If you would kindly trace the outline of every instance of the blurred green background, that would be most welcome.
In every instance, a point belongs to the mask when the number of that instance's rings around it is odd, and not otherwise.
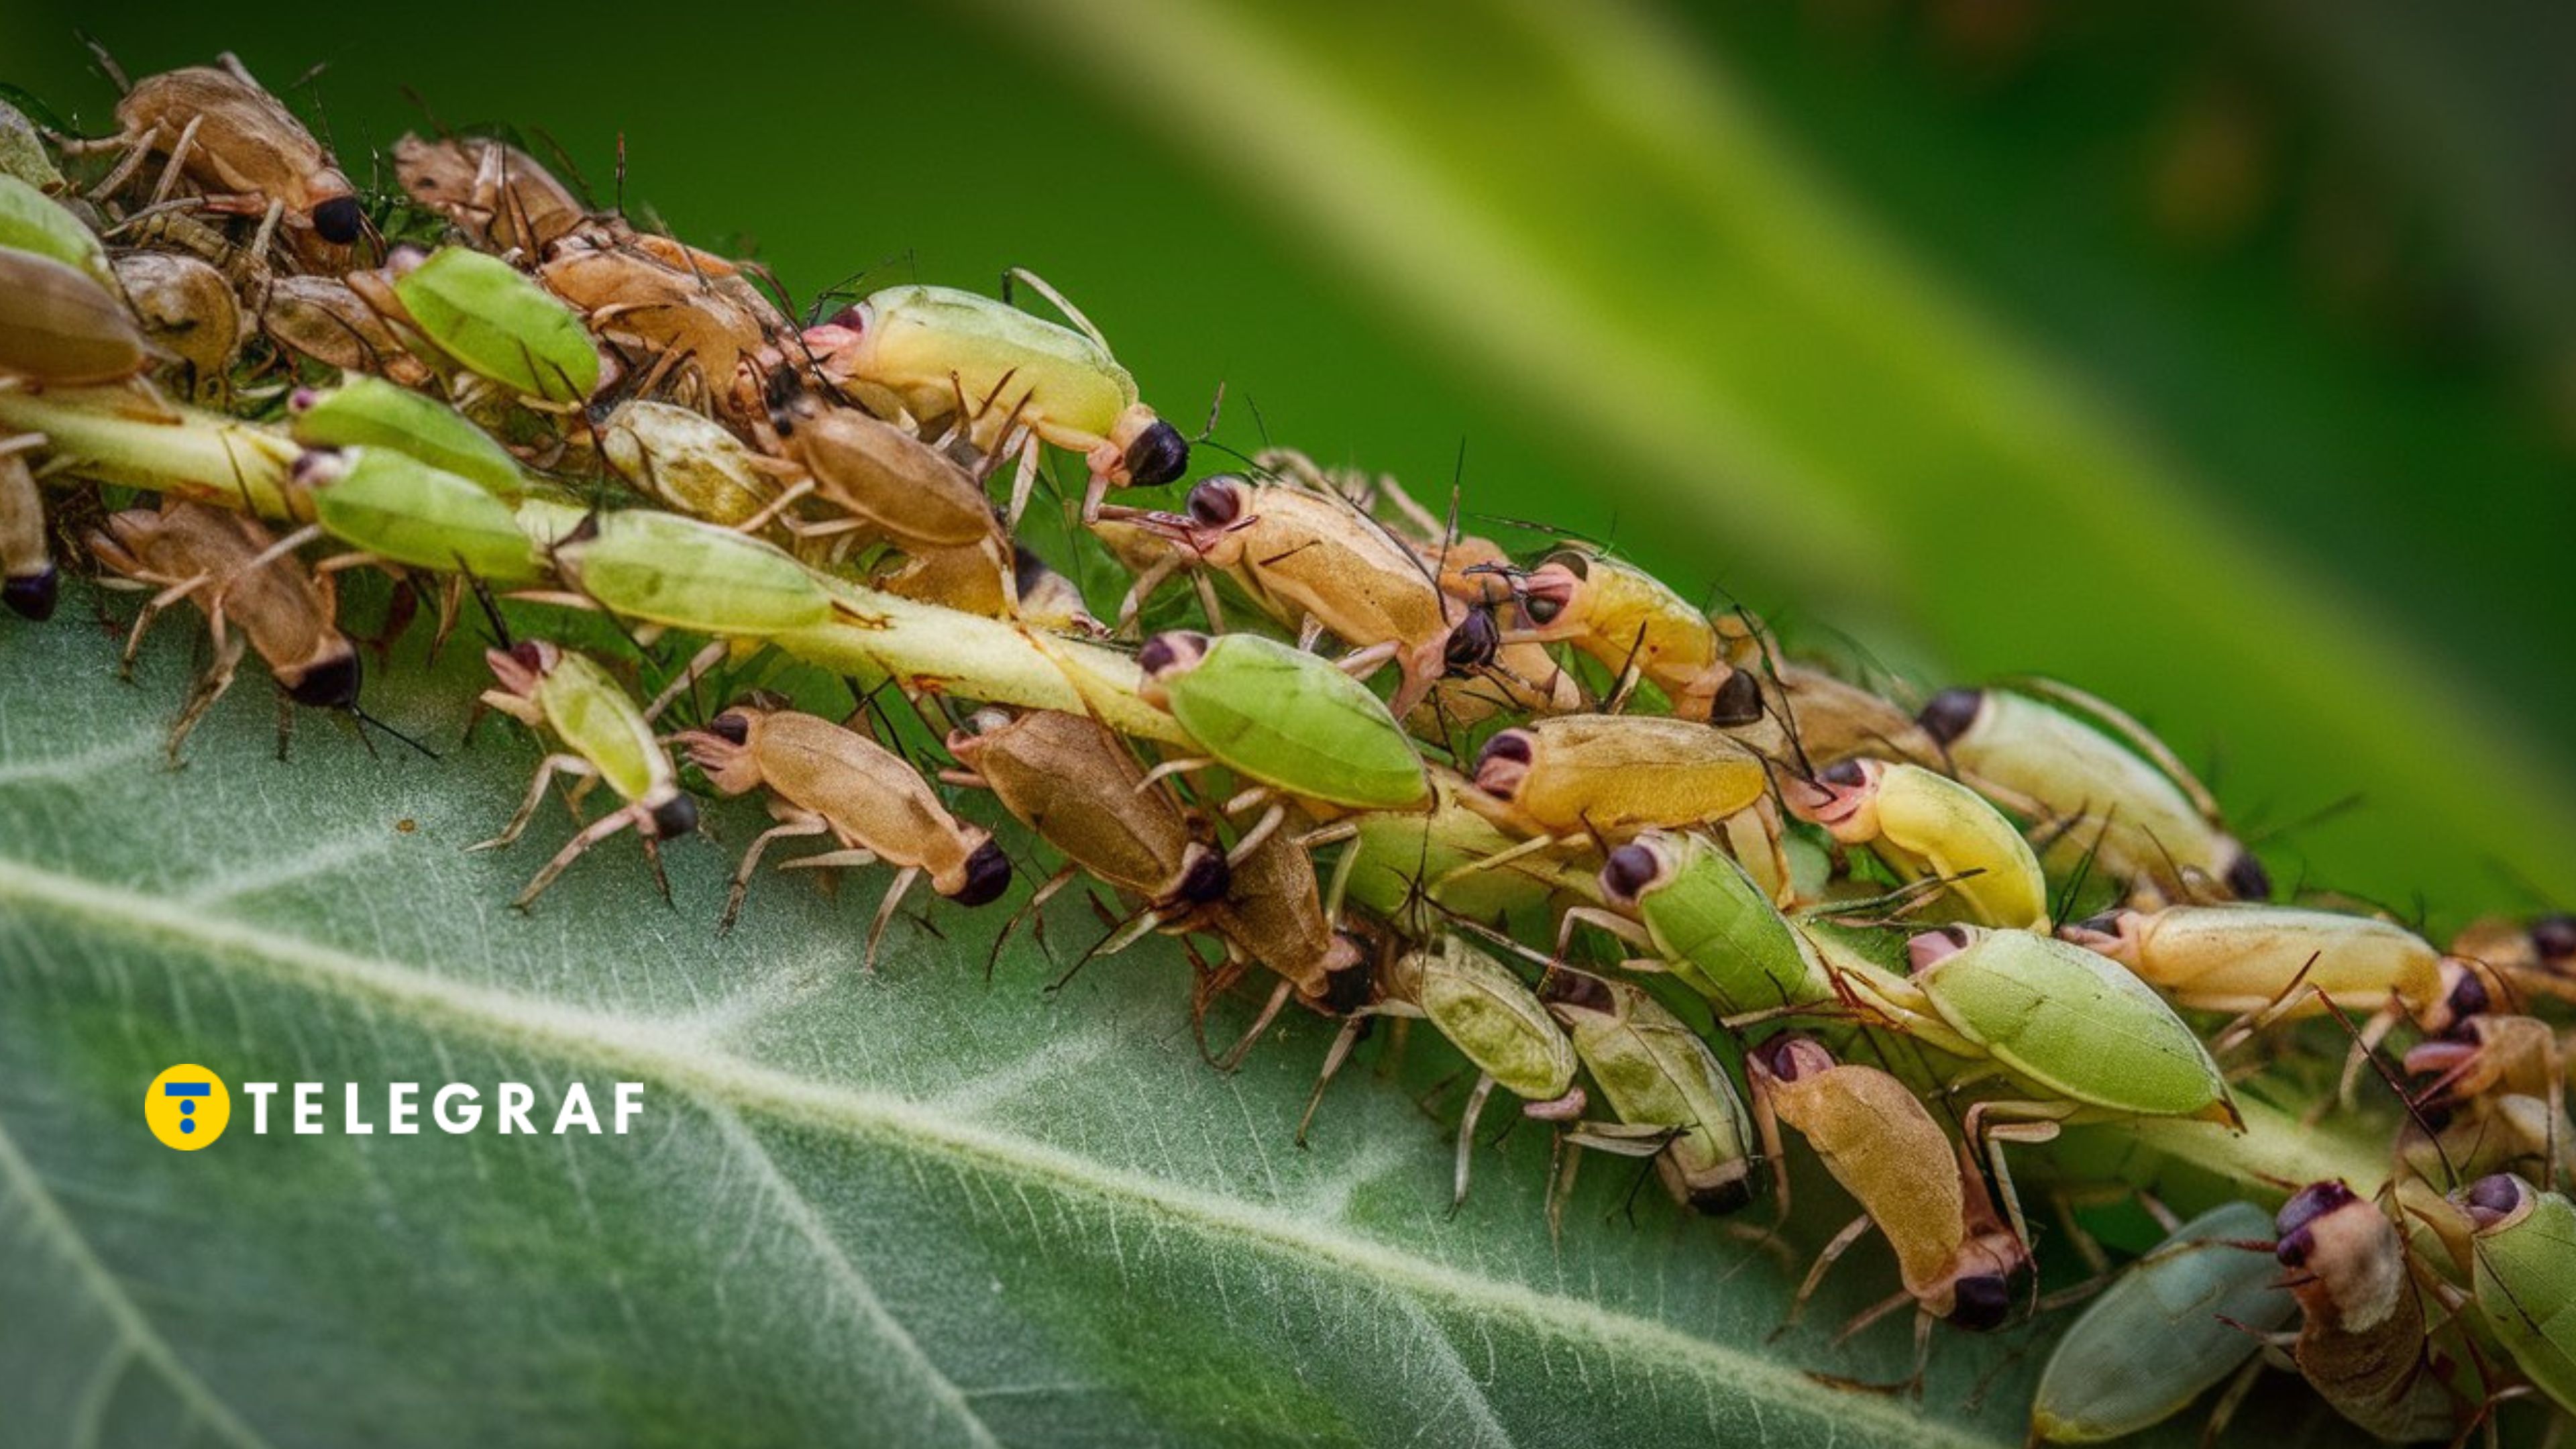
[[[2525,2],[2438,14],[2394,1],[2086,5],[1849,0],[1680,6],[1156,1],[849,7],[785,19],[692,6],[147,7],[17,1],[0,14],[0,72],[98,133],[114,100],[75,35],[93,33],[135,74],[237,51],[265,81],[323,120],[353,176],[404,128],[506,124],[558,139],[605,202],[623,139],[626,194],[692,241],[755,253],[803,297],[857,274],[987,285],[1012,263],[1044,273],[1099,321],[1163,412],[1194,428],[1222,381],[1229,442],[1272,438],[1444,493],[1462,455],[1465,508],[1608,537],[1688,591],[1720,586],[1822,647],[1847,633],[1924,688],[2025,670],[2066,677],[2136,709],[2216,781],[2281,878],[2457,918],[2576,897],[2576,760],[2557,725],[2576,704],[2565,552],[2576,535],[2576,103],[2566,11]]]

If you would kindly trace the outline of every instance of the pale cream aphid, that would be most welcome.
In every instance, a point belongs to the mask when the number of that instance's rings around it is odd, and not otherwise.
[[[1920,766],[1857,758],[1838,761],[1810,779],[1787,779],[1781,796],[1797,818],[1825,827],[1840,845],[1867,847],[1906,881],[1938,879],[1972,919],[1990,926],[2045,930],[2051,913],[2046,881],[2034,852],[2013,823],[1985,799],[1957,781]]]
[[[1752,725],[1764,717],[1763,695],[1755,669],[1764,651],[1751,628],[1731,613],[1710,615],[1640,568],[1590,548],[1562,545],[1533,569],[1509,573],[1522,625],[1504,633],[1506,642],[1567,642],[1621,678],[1613,696],[1622,698],[1636,678],[1652,683],[1668,697],[1674,715],[1727,727]]]
[[[2093,854],[2093,868],[2127,885],[2135,904],[2265,899],[2272,885],[2261,863],[2226,828],[2215,799],[2172,750],[2135,719],[2094,696],[2060,683],[2033,680],[2005,688],[1947,690],[1933,698],[1918,717],[1963,779],[2033,825],[2034,833],[2058,851]]]
[[[1699,1033],[1635,984],[1551,964],[1537,991],[1617,1119],[1614,1123],[1573,1120],[1582,1102],[1570,1096],[1543,1111],[1564,1123],[1557,1146],[1650,1158],[1673,1200],[1702,1214],[1731,1214],[1753,1198],[1757,1185],[1752,1126],[1731,1073]],[[1549,1205],[1554,1227],[1581,1159],[1579,1152],[1566,1157]]]
[[[147,77],[127,91],[116,107],[119,135],[73,145],[74,150],[118,149],[126,154],[90,194],[99,198],[115,194],[153,154],[169,157],[148,199],[155,206],[169,198],[183,177],[201,190],[194,202],[207,210],[262,219],[250,254],[260,256],[281,223],[341,247],[359,240],[365,220],[353,189],[330,155],[294,115],[254,79],[235,56],[225,52],[214,67],[191,67]]]
[[[1389,708],[1399,718],[1411,712],[1445,674],[1478,672],[1493,661],[1498,635],[1489,610],[1460,603],[1439,589],[1436,572],[1383,525],[1337,494],[1281,483],[1256,483],[1239,475],[1219,475],[1192,487],[1184,514],[1113,510],[1104,516],[1160,534],[1182,550],[1185,563],[1232,576],[1267,614],[1301,631],[1301,648],[1328,632],[1353,650],[1340,663],[1358,678],[1394,662],[1402,677]]]
[[[1784,893],[1788,878],[1768,769],[1761,757],[1722,732],[1700,723],[1661,716],[1586,714],[1541,718],[1491,736],[1478,754],[1467,804],[1525,839],[1520,846],[1475,867],[1487,870],[1538,851],[1614,846],[1647,829],[1715,828],[1775,899]]]
[[[287,700],[316,707],[354,711],[363,674],[357,651],[335,623],[336,596],[329,575],[318,575],[279,550],[277,537],[247,515],[210,505],[170,500],[157,509],[132,509],[112,514],[86,540],[101,564],[124,580],[158,590],[138,615],[122,659],[129,673],[146,631],[163,610],[185,599],[206,615],[216,654],[173,727],[167,750],[175,766],[182,743],[201,717],[228,690],[247,646],[268,665]],[[281,713],[281,754],[289,714]]]
[[[58,604],[59,576],[51,557],[43,500],[25,455],[46,442],[40,433],[0,438],[0,603],[21,617],[40,622],[51,618]]]
[[[774,461],[758,454],[726,427],[701,413],[669,403],[634,398],[618,406],[600,426],[598,444],[602,459],[630,484],[676,510],[713,523],[738,527],[760,516],[777,498],[783,486]]]
[[[1823,1248],[1792,1302],[1792,1323],[1836,1259],[1874,1225],[1895,1250],[1904,1290],[1859,1314],[1838,1335],[1845,1339],[1910,1302],[1916,1309],[1916,1382],[1919,1386],[1934,1320],[1981,1332],[2006,1324],[2035,1271],[2009,1179],[2000,1179],[2006,1212],[2000,1214],[1968,1143],[1952,1141],[1909,1086],[1878,1068],[1839,1061],[1816,1040],[1795,1034],[1772,1038],[1747,1054],[1755,1112],[1766,1154],[1781,1162],[1780,1122],[1800,1134],[1863,1211]],[[1774,1172],[1783,1216],[1789,1201],[1788,1174],[1783,1166]],[[1971,1140],[1979,1135],[1979,1112],[1972,1108],[1963,1130]]]
[[[112,262],[114,273],[149,343],[178,361],[185,393],[198,398],[219,396],[228,384],[231,362],[242,340],[243,318],[232,284],[213,265],[195,257],[160,251],[121,252]]]
[[[2421,1177],[2441,1183],[2482,1177],[2495,1172],[2518,1172],[2547,1183],[2576,1172],[2576,1131],[2572,1131],[2565,1108],[2567,1063],[2556,1026],[2531,1016],[2483,1012],[2462,1018],[2446,1032],[2412,1046],[2403,1059],[2404,1072],[2420,1080],[2400,1129],[2398,1155]]]
[[[1031,274],[1014,270],[1013,277],[1045,295],[1077,325],[1070,330],[988,297],[944,287],[909,285],[880,290],[803,333],[803,343],[827,379],[886,416],[901,413],[926,423],[948,416],[960,398],[1001,400],[1000,412],[985,411],[975,442],[986,453],[1016,452],[1018,460],[1008,516],[1015,525],[1035,484],[1042,442],[1082,455],[1090,476],[1081,514],[1089,522],[1112,487],[1154,486],[1178,479],[1187,468],[1189,446],[1176,429],[1140,401],[1136,384],[1089,321]]]
[[[529,262],[542,257],[553,243],[581,228],[589,218],[581,200],[526,153],[500,141],[480,136],[457,136],[428,140],[408,133],[394,144],[392,158],[398,182],[416,201],[439,212],[478,246]]]
[[[777,840],[829,835],[839,848],[784,863],[790,869],[861,867],[883,861],[899,868],[872,922],[862,964],[872,970],[883,932],[906,892],[924,875],[939,894],[966,906],[984,905],[1005,891],[1013,872],[1008,858],[982,827],[956,819],[908,761],[857,732],[809,714],[742,703],[719,713],[705,729],[685,731],[674,738],[720,793],[731,796],[766,788],[775,826],[754,839],[733,879],[722,921],[733,921],[764,851]]]
[[[564,747],[543,759],[521,806],[498,836],[467,848],[473,852],[512,845],[526,829],[556,775],[568,775],[585,782],[574,791],[575,803],[591,781],[604,781],[623,803],[619,808],[590,823],[561,848],[514,899],[513,906],[524,911],[583,853],[626,828],[637,830],[665,892],[656,842],[692,832],[699,821],[695,800],[679,788],[673,765],[645,716],[624,689],[588,656],[542,641],[526,641],[485,653],[498,687],[482,692],[480,703],[508,715],[542,734],[551,734]]]

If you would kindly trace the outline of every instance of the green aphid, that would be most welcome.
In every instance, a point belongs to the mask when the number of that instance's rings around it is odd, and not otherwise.
[[[289,434],[307,447],[364,448],[396,450],[432,467],[476,483],[496,498],[513,502],[527,491],[527,480],[515,459],[501,444],[456,411],[434,399],[379,378],[353,375],[339,388],[324,391],[299,389],[290,400]]]
[[[579,316],[536,283],[501,260],[462,248],[448,247],[395,278],[392,286],[401,306],[424,337],[468,369],[523,396],[561,404],[581,403],[598,387],[599,357]]]
[[[497,585],[512,586],[538,582],[549,572],[539,548],[523,528],[514,508],[477,483],[393,448],[316,449],[303,452],[294,466],[291,487],[298,500],[297,511],[344,544],[389,563],[472,576]]]
[[[1419,810],[1431,804],[1433,792],[1426,767],[1403,730],[1379,698],[1328,660],[1259,635],[1171,632],[1149,639],[1139,653],[1146,699],[1167,709],[1212,759],[1237,773],[1298,798],[1363,810]]]
[[[1668,971],[1731,1014],[1829,1001],[1834,995],[1830,977],[1810,945],[1736,861],[1701,836],[1650,830],[1610,853],[1598,877],[1605,909],[1581,907],[1564,912],[1559,949],[1577,923],[1596,924],[1624,941],[1651,949],[1654,958],[1629,963],[1643,969]]]
[[[565,581],[585,599],[625,619],[720,636],[757,636],[824,624],[834,616],[832,597],[811,571],[775,546],[730,529],[677,515],[639,509],[595,515],[554,546],[552,556]]]
[[[2525,1377],[2564,1411],[2576,1414],[2576,1205],[2559,1193],[2541,1191],[2517,1175],[2497,1174],[2482,1179],[2453,1197],[2472,1225],[2470,1244],[2473,1295],[2480,1311]]]
[[[1559,904],[1598,899],[1592,873],[1555,855],[1524,853],[1491,870],[1480,865],[1510,853],[1518,842],[1461,801],[1460,792],[1473,788],[1455,773],[1433,765],[1434,804],[1430,810],[1368,811],[1348,818],[1349,841],[1339,866],[1348,899],[1420,938],[1438,933],[1444,913],[1500,928],[1545,920]]]
[[[1701,1036],[1637,985],[1559,967],[1542,982],[1539,994],[1570,1035],[1576,1051],[1619,1119],[1615,1124],[1576,1123],[1567,1130],[1566,1140],[1573,1145],[1631,1155],[1652,1155],[1659,1174],[1676,1200],[1705,1214],[1727,1214],[1749,1203],[1756,1190],[1752,1122],[1731,1074]]]
[[[102,244],[84,223],[43,191],[16,176],[0,170],[0,245],[36,253],[77,268],[113,290],[118,285]]]
[[[2280,1284],[2280,1266],[2269,1252],[2249,1250],[2272,1239],[2273,1216],[2250,1203],[2233,1201],[2183,1224],[2097,1296],[2060,1339],[2043,1373],[2032,1409],[2032,1433],[2043,1441],[2090,1444],[2137,1433],[2171,1417],[2208,1389],[2238,1370],[2261,1349],[2260,1335],[2289,1323],[2298,1310],[2295,1300]]]

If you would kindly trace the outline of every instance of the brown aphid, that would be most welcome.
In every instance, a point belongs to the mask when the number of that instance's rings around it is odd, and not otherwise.
[[[296,117],[250,75],[235,56],[225,52],[214,67],[191,67],[144,78],[116,106],[121,134],[87,146],[124,149],[127,154],[91,194],[104,197],[120,189],[151,154],[170,157],[148,199],[154,206],[169,198],[182,176],[202,191],[197,202],[208,210],[263,219],[255,256],[281,221],[338,246],[357,241],[365,220],[352,186],[328,153]]]
[[[256,307],[260,330],[275,346],[340,370],[380,376],[405,387],[420,388],[433,380],[430,368],[402,344],[381,313],[345,280],[318,276],[290,276],[276,279],[260,291]]]
[[[977,471],[971,470],[949,451],[859,409],[831,403],[812,392],[785,388],[769,414],[777,454],[805,471],[805,479],[781,498],[782,504],[810,494],[845,517],[799,528],[810,536],[867,530],[912,552],[985,546],[1001,538],[1001,527]]]
[[[2455,1406],[2432,1362],[2427,1342],[2428,1319],[2409,1265],[2406,1244],[2384,1211],[2337,1180],[2311,1184],[2293,1195],[2278,1213],[2276,1256],[2290,1274],[2286,1284],[2302,1309],[2302,1323],[2289,1348],[2299,1371],[2336,1412],[2367,1433],[2391,1443],[2446,1439],[2454,1432]]]
[[[535,273],[541,285],[579,312],[595,337],[621,351],[645,372],[628,390],[637,397],[692,379],[695,387],[677,386],[677,393],[720,415],[750,419],[763,396],[753,362],[790,328],[785,320],[731,262],[663,238],[635,232],[612,235],[573,235],[562,240]]]
[[[480,248],[528,259],[541,258],[552,244],[581,228],[589,219],[586,207],[572,191],[519,148],[478,135],[431,139],[406,133],[393,147],[393,163],[400,185],[417,202],[439,212]]]
[[[242,315],[232,285],[215,266],[196,257],[157,251],[122,252],[111,261],[117,278],[152,345],[176,359],[190,391],[201,396],[221,391],[242,336]]]
[[[674,738],[720,792],[731,797],[766,787],[772,814],[780,823],[753,840],[734,878],[723,919],[728,926],[735,919],[759,859],[770,843],[783,838],[829,834],[841,848],[788,862],[783,868],[853,867],[885,861],[900,867],[869,932],[864,964],[872,970],[880,938],[897,905],[916,879],[926,874],[938,893],[967,907],[989,903],[1006,889],[1013,873],[1008,858],[983,828],[955,819],[909,762],[862,735],[812,715],[745,704],[728,708],[701,730],[684,731]]]
[[[1014,716],[989,708],[947,737],[947,747],[964,768],[942,775],[953,783],[991,790],[1012,815],[1067,857],[1069,864],[1031,899],[1034,908],[1062,887],[1076,867],[1149,903],[1130,931],[1194,929],[1213,905],[1226,899],[1233,878],[1226,858],[1162,785],[1151,781],[1124,739],[1095,719],[1061,711],[1035,710]]]
[[[313,707],[349,710],[357,703],[362,675],[358,653],[335,623],[336,594],[329,575],[316,575],[290,555],[277,552],[277,537],[249,516],[206,504],[168,500],[158,509],[132,509],[112,514],[86,540],[101,564],[123,578],[159,589],[137,618],[124,652],[123,665],[129,672],[143,636],[160,612],[184,598],[206,614],[216,654],[173,728],[167,749],[174,766],[187,733],[230,686],[246,645],[268,665],[287,699]]]
[[[118,383],[139,375],[153,363],[153,350],[123,302],[89,274],[53,258],[0,246],[0,385],[80,386]]]

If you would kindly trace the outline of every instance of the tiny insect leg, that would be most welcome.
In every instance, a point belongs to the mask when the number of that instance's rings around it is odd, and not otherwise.
[[[829,823],[822,816],[801,813],[763,832],[751,842],[730,883],[725,907],[719,921],[719,932],[729,931],[735,923],[747,892],[749,882],[766,848],[777,839],[819,835],[829,831]]]
[[[229,689],[244,653],[245,642],[239,635],[219,636],[216,657],[198,681],[173,727],[167,743],[168,764],[175,769],[182,764],[181,749],[184,742],[203,716]]]
[[[505,847],[518,839],[532,819],[555,775],[561,773],[588,780],[596,774],[594,768],[579,757],[565,754],[554,754],[543,759],[521,805],[499,835],[466,848],[469,853]]]
[[[618,832],[637,825],[642,817],[641,808],[629,805],[602,817],[574,836],[529,882],[512,904],[515,909],[526,911],[566,868],[589,849]]]

